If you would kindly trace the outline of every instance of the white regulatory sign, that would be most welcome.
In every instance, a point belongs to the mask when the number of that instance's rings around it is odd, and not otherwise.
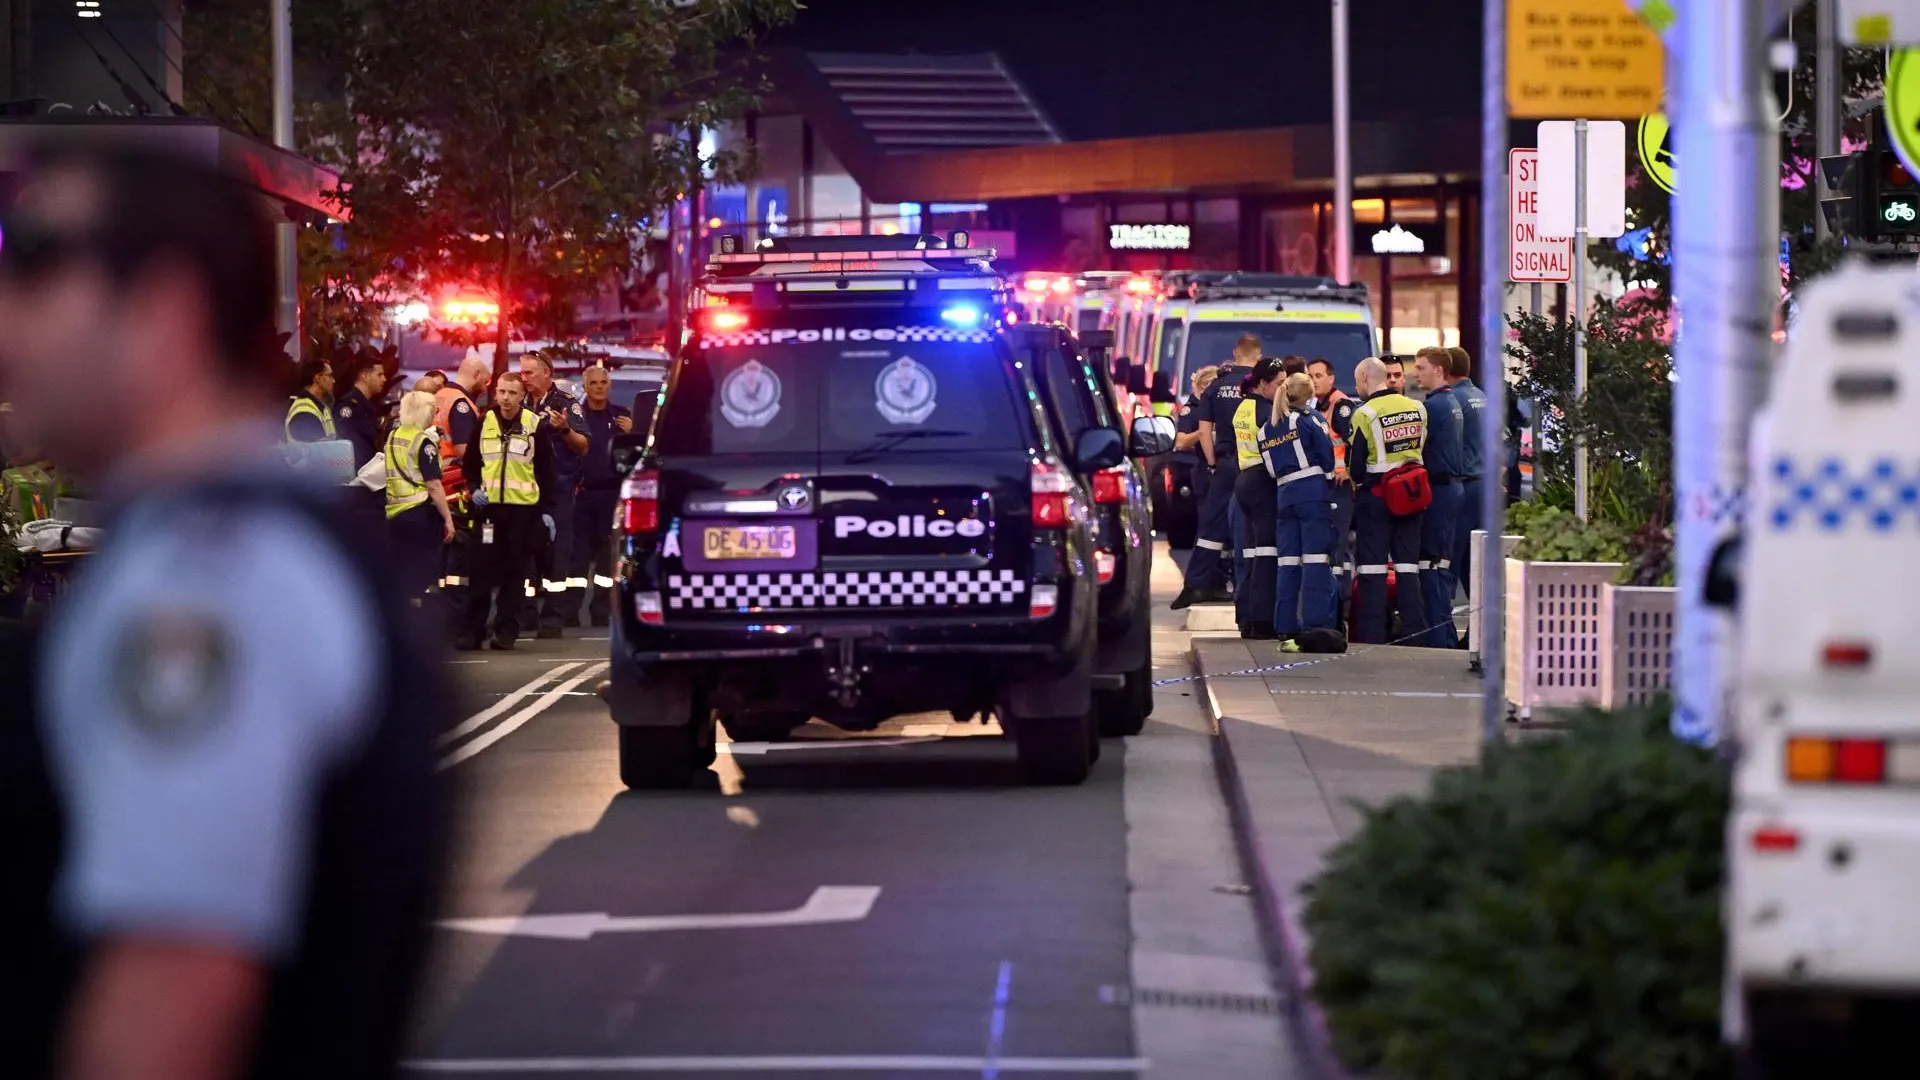
[[[1515,148],[1509,151],[1509,181],[1508,280],[1515,282],[1570,282],[1572,275],[1572,242],[1570,238],[1546,239],[1538,235],[1538,190],[1539,168],[1538,151],[1532,148]]]

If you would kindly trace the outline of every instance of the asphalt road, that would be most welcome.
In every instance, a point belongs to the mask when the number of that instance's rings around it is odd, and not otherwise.
[[[456,663],[475,715],[447,740],[444,763],[462,779],[469,811],[413,1068],[457,1075],[883,1076],[1293,1076],[1290,1057],[1190,683],[1163,687],[1150,729],[1135,740],[1108,742],[1089,782],[1070,790],[1018,786],[1011,747],[994,729],[909,717],[872,736],[846,738],[816,722],[790,744],[725,745],[706,789],[674,794],[627,794],[617,782],[613,728],[593,691],[606,657],[605,631],[579,630],[563,642],[523,640],[515,653],[464,653]],[[1163,678],[1189,675],[1185,637],[1168,612],[1156,651]]]

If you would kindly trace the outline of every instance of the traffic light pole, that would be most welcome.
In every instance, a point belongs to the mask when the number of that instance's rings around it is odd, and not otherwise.
[[[1838,0],[1816,0],[1816,18],[1815,108],[1814,115],[1816,158],[1834,157],[1841,152],[1840,82],[1842,53],[1838,43]],[[1824,241],[1832,237],[1826,215],[1819,212],[1814,221],[1816,241]],[[1817,198],[1824,199],[1836,193],[1827,190],[1823,172],[1816,168]]]
[[[1507,232],[1507,167],[1506,36],[1507,0],[1484,0],[1484,78],[1482,110],[1481,280],[1479,381],[1485,398],[1481,415],[1483,456],[1481,494],[1482,547],[1472,555],[1471,570],[1480,580],[1470,592],[1480,609],[1478,650],[1482,666],[1482,738],[1488,745],[1504,740],[1506,710],[1504,624],[1505,559],[1503,546],[1506,468],[1507,404],[1505,303]],[[1533,285],[1533,305],[1537,314],[1540,304],[1540,284]]]
[[[1761,0],[1719,0],[1683,6],[1679,19],[1662,30],[1668,45],[1670,86],[1677,88],[1676,157],[1685,170],[1679,174],[1672,215],[1674,299],[1683,323],[1675,348],[1674,406],[1677,612],[1673,723],[1677,735],[1703,744],[1719,741],[1726,720],[1732,656],[1732,620],[1703,601],[1707,570],[1715,547],[1740,528],[1746,494],[1748,436],[1753,416],[1763,400],[1773,347],[1772,332],[1781,292],[1779,268],[1778,128],[1766,75],[1767,5]],[[1641,0],[1642,12],[1657,5]]]

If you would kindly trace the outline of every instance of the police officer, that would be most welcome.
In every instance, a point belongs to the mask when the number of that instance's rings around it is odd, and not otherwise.
[[[586,591],[591,598],[587,604],[594,627],[606,627],[609,621],[612,586],[610,533],[622,479],[613,466],[612,445],[616,437],[634,432],[634,421],[629,410],[610,401],[611,376],[604,366],[596,365],[583,372],[584,403],[576,403],[569,412],[572,429],[584,433],[589,445],[581,460],[581,475],[573,509],[572,541],[563,608],[567,626],[580,626],[581,592]]]
[[[1231,359],[1221,366],[1217,377],[1200,406],[1199,447],[1205,460],[1203,470],[1207,475],[1206,499],[1201,503],[1198,538],[1185,570],[1183,589],[1170,606],[1177,611],[1196,603],[1222,602],[1229,599],[1226,547],[1233,536],[1230,511],[1238,468],[1232,419],[1241,401],[1241,382],[1259,358],[1261,345],[1258,335],[1244,334],[1238,341]]]
[[[1484,408],[1484,393],[1472,380],[1471,356],[1461,347],[1448,347],[1451,390],[1461,407],[1463,423],[1461,435],[1463,474],[1452,565],[1455,578],[1470,594],[1474,557],[1470,533],[1481,528],[1484,461],[1482,419]]]
[[[1315,405],[1332,440],[1334,461],[1329,479],[1329,527],[1331,535],[1330,566],[1333,580],[1331,621],[1334,626],[1346,626],[1342,613],[1348,605],[1352,554],[1351,541],[1354,506],[1354,484],[1349,470],[1348,449],[1352,426],[1351,418],[1357,403],[1337,386],[1332,364],[1324,358],[1316,358],[1307,365],[1312,381]]]
[[[555,525],[550,534],[536,538],[537,559],[533,577],[540,581],[537,611],[531,602],[524,610],[528,617],[522,627],[531,627],[537,619],[539,639],[561,638],[566,611],[578,612],[577,602],[570,609],[566,603],[569,586],[567,568],[571,561],[575,495],[584,455],[589,447],[588,437],[570,425],[575,402],[572,396],[554,385],[551,358],[541,351],[522,355],[519,369],[528,394],[525,407],[540,417],[540,438],[546,442],[555,475],[553,489],[548,493],[548,511]]]
[[[299,384],[302,388],[289,403],[284,420],[284,435],[287,442],[314,442],[334,440],[337,436],[331,405],[331,397],[335,382],[331,364],[323,360],[314,359],[302,362],[299,369]]]
[[[480,649],[492,614],[491,646],[500,650],[513,650],[518,633],[518,619],[538,543],[553,536],[551,493],[556,484],[549,441],[539,437],[540,415],[524,407],[524,381],[519,372],[502,373],[494,388],[495,405],[485,413],[474,440],[469,444],[463,466],[470,483],[476,522],[469,535],[471,581],[463,618],[456,637],[456,648],[466,651]]]
[[[1404,394],[1405,386],[1405,371],[1404,364],[1401,358],[1396,356],[1388,356],[1381,358],[1387,369],[1387,388],[1397,394]]]
[[[1194,372],[1190,379],[1191,394],[1181,405],[1176,427],[1174,459],[1187,465],[1191,492],[1196,515],[1205,501],[1207,474],[1199,448],[1200,436],[1199,429],[1201,405],[1218,374],[1218,366],[1208,365]]]
[[[440,439],[441,479],[456,523],[457,542],[445,548],[441,583],[448,591],[448,613],[453,621],[453,633],[458,638],[467,624],[465,610],[472,597],[469,558],[476,546],[470,542],[473,522],[464,462],[480,421],[476,397],[481,394],[491,374],[488,364],[475,352],[466,356],[456,370],[454,378],[436,391],[433,427]]]
[[[1242,381],[1243,399],[1234,412],[1235,449],[1237,469],[1234,497],[1239,510],[1236,542],[1241,555],[1234,599],[1241,638],[1252,640],[1273,640],[1277,636],[1274,624],[1275,546],[1276,503],[1274,477],[1262,466],[1261,429],[1274,419],[1274,401],[1284,370],[1278,358],[1262,357]]]
[[[0,248],[0,376],[32,441],[108,495],[111,526],[39,641],[30,684],[8,682],[19,707],[1,710],[0,852],[0,1000],[0,1036],[8,1077],[395,1076],[441,880],[449,813],[435,768],[434,737],[453,722],[451,689],[374,551],[337,510],[340,487],[301,478],[283,455],[285,361],[275,342],[274,237],[257,190],[181,156],[91,141],[56,147],[30,165]]]
[[[1421,514],[1392,515],[1380,489],[1389,474],[1405,466],[1420,464],[1428,424],[1422,405],[1388,388],[1388,367],[1381,359],[1369,357],[1356,366],[1355,383],[1364,400],[1353,412],[1349,457],[1358,486],[1355,502],[1355,541],[1359,598],[1352,622],[1351,639],[1357,643],[1384,643],[1388,640],[1387,575],[1390,569],[1397,575],[1396,595],[1403,633],[1424,633],[1427,625],[1420,581]]]
[[[1465,464],[1462,409],[1451,389],[1451,357],[1444,348],[1429,346],[1418,351],[1415,361],[1415,379],[1425,395],[1424,406],[1428,420],[1427,439],[1422,455],[1432,489],[1432,501],[1422,516],[1421,564],[1422,597],[1430,632],[1420,643],[1434,648],[1459,648],[1460,644],[1452,614],[1455,583],[1452,568]]]
[[[391,546],[407,579],[406,593],[417,604],[433,587],[438,579],[442,547],[454,539],[455,525],[441,478],[437,433],[430,427],[435,407],[433,395],[416,390],[402,397],[399,416],[384,449],[386,478],[384,508]]]
[[[356,472],[383,451],[382,418],[372,401],[381,395],[386,385],[385,371],[381,364],[360,361],[348,366],[345,372],[348,388],[336,396],[333,405],[334,425],[339,436],[353,446],[353,458]],[[375,522],[380,521],[385,500],[383,494],[355,485],[348,491],[352,506]]]
[[[1308,406],[1314,396],[1312,378],[1304,374],[1289,375],[1282,385],[1276,418],[1262,428],[1261,454],[1276,491],[1275,545],[1278,552],[1274,615],[1274,625],[1286,651],[1298,651],[1296,640],[1304,631],[1331,629],[1334,610],[1330,561],[1330,473],[1333,467],[1333,443],[1318,413]]]

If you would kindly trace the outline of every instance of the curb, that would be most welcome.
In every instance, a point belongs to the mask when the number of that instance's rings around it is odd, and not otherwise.
[[[1253,875],[1260,924],[1288,1000],[1288,1013],[1302,1060],[1317,1080],[1358,1080],[1341,1063],[1334,1051],[1324,1015],[1310,993],[1314,978],[1308,958],[1308,937],[1293,905],[1289,904],[1255,838],[1257,828],[1225,721],[1241,722],[1223,714],[1215,695],[1210,692],[1205,696],[1212,725],[1212,741],[1217,774],[1227,798],[1238,853]],[[1193,664],[1203,688],[1208,684],[1197,649],[1193,651]]]

